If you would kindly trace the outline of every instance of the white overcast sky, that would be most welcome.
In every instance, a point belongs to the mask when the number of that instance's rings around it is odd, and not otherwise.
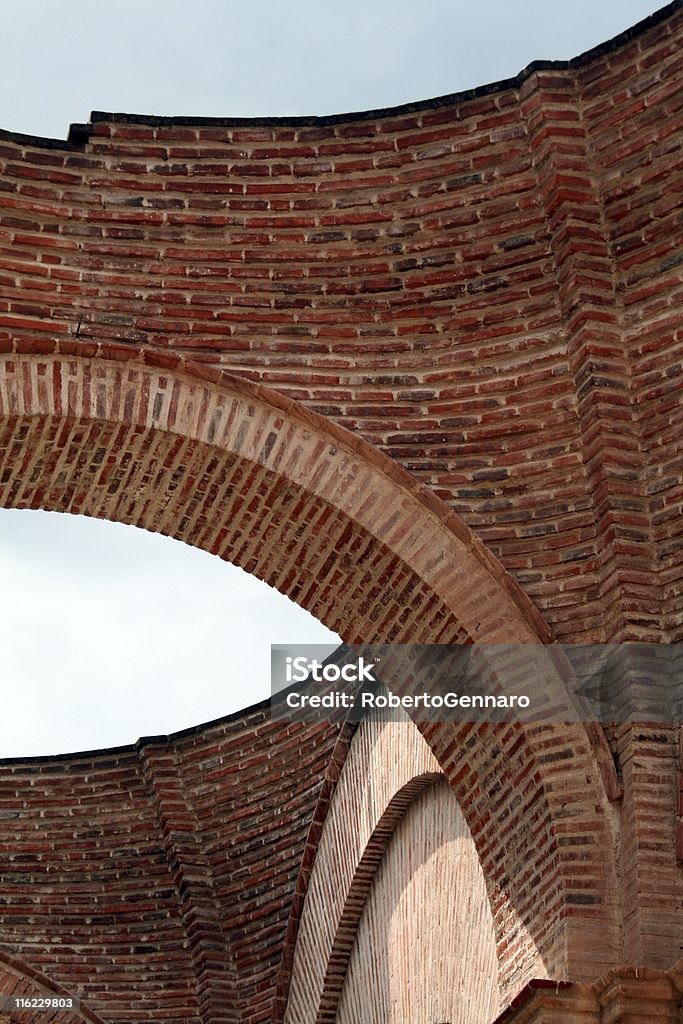
[[[514,75],[534,59],[567,59],[617,34],[663,6],[647,0],[478,0],[249,0],[0,0],[0,129],[65,139],[70,122],[87,122],[91,109],[172,115],[235,116],[325,114],[389,106],[465,89]],[[336,638],[309,615],[240,570],[182,544],[116,524],[43,512],[0,511],[0,697],[0,757],[61,752],[134,742],[141,735],[165,733],[229,713],[269,695],[269,643],[330,643]]]

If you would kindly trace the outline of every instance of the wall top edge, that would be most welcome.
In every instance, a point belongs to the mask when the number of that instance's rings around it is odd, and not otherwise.
[[[614,52],[633,39],[666,20],[683,7],[683,0],[672,0],[672,2],[610,39],[569,60],[535,60],[520,71],[516,76],[458,92],[384,108],[334,114],[294,116],[213,117],[184,115],[172,116],[116,112],[92,111],[89,123],[72,123],[66,140],[42,137],[0,129],[0,139],[14,142],[21,145],[50,149],[79,150],[89,142],[92,125],[98,123],[142,125],[154,127],[186,126],[240,128],[285,127],[321,127],[402,116],[406,114],[442,108],[503,91],[519,88],[534,72],[544,70],[559,71],[577,69],[604,55]]]

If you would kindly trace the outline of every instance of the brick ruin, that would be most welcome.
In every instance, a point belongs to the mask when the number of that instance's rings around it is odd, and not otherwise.
[[[0,505],[97,515],[170,535],[244,567],[303,606],[349,641],[520,643],[680,642],[683,638],[682,241],[683,4],[677,0],[630,31],[570,62],[536,62],[513,80],[397,109],[319,118],[262,119],[166,118],[96,112],[64,142],[0,132]],[[683,988],[683,756],[678,725],[455,726],[277,722],[264,704],[204,727],[118,749],[0,762],[0,993],[78,995],[82,1008],[54,1021],[316,1024],[335,1021],[507,1023],[679,1021]]]

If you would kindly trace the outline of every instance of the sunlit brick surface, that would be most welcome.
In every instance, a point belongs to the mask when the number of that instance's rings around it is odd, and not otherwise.
[[[498,1003],[496,943],[483,874],[466,824],[446,784],[430,787],[413,804],[394,833],[363,908],[339,1002],[338,1022],[348,1024],[366,1018],[394,1023],[416,1018],[424,1020],[456,1020],[464,1024],[475,1024],[495,1018]]]

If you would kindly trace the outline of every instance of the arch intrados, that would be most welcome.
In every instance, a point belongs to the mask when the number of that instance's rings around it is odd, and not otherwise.
[[[378,869],[392,837],[411,806],[423,792],[445,778],[441,773],[423,772],[404,784],[391,798],[378,820],[356,867],[336,929],[328,961],[315,1024],[334,1020],[364,904],[370,891]]]
[[[341,944],[343,930],[352,924],[351,914],[355,896],[362,901],[365,878],[363,863],[371,879],[388,841],[414,797],[442,777],[437,760],[417,729],[407,719],[399,723],[385,723],[373,715],[362,721],[351,735],[342,736],[339,757],[333,758],[327,775],[334,773],[334,790],[327,797],[310,872],[295,934],[291,938],[291,961],[284,961],[280,981],[280,1013],[274,1020],[302,1024],[315,1024],[330,984],[329,969],[334,967],[335,949],[344,956]],[[313,820],[322,818],[317,812]]]

